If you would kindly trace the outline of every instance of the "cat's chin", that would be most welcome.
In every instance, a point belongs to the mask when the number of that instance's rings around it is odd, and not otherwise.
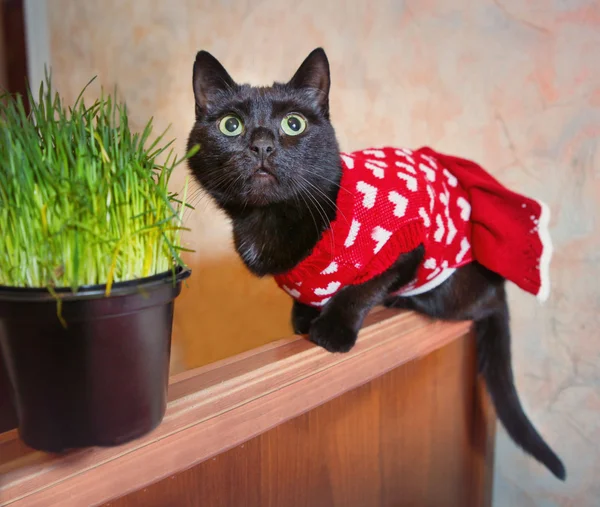
[[[271,173],[257,173],[247,182],[243,200],[249,205],[258,207],[262,207],[277,203],[285,200],[278,182],[276,178]]]
[[[282,196],[274,195],[270,192],[257,192],[251,191],[245,196],[244,200],[247,205],[255,207],[265,207],[282,201]]]

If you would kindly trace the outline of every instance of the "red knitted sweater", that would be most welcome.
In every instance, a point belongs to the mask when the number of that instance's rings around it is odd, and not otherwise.
[[[307,305],[320,307],[345,286],[363,283],[387,270],[400,256],[423,244],[425,248],[425,255],[414,280],[395,294],[406,296],[420,294],[439,286],[459,267],[474,260],[545,301],[549,291],[548,269],[552,250],[548,229],[549,212],[543,203],[508,190],[474,162],[438,153],[427,147],[415,151],[385,147],[341,155],[343,171],[337,203],[338,213],[330,228],[325,231],[310,255],[289,272],[275,277],[277,284],[294,298]]]

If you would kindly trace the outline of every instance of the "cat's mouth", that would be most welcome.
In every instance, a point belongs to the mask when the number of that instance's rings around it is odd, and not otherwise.
[[[274,182],[277,181],[277,176],[276,178],[275,172],[271,167],[267,166],[264,163],[257,166],[254,170],[252,177],[261,180],[265,179],[270,180]]]
[[[270,166],[263,163],[254,167],[247,182],[246,196],[245,197],[249,203],[260,206],[267,205],[278,200],[279,194],[279,180],[275,170]]]

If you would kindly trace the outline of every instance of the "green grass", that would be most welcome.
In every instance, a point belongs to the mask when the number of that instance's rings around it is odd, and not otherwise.
[[[141,133],[131,132],[126,107],[117,101],[116,94],[103,95],[91,105],[86,105],[81,94],[73,106],[66,107],[58,94],[52,91],[51,78],[41,85],[37,101],[30,94],[31,112],[26,114],[21,96],[4,95],[0,100],[0,285],[22,287],[69,287],[75,291],[83,285],[107,284],[107,295],[114,283],[153,275],[171,270],[184,263],[180,258],[183,211],[187,192],[187,181],[181,198],[168,190],[168,183],[174,168],[187,157],[177,160],[170,147],[172,143],[163,143],[164,134],[151,142],[152,119]]]

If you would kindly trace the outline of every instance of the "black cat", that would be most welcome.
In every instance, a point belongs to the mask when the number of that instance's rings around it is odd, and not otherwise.
[[[188,161],[193,175],[231,219],[236,249],[249,269],[258,276],[282,274],[292,269],[308,256],[336,216],[342,173],[339,148],[329,114],[330,77],[328,60],[323,49],[316,49],[306,59],[288,83],[275,83],[270,88],[236,84],[220,63],[204,50],[197,54],[193,71],[196,121],[189,137],[189,149],[198,144],[201,150]],[[557,477],[564,480],[566,473],[562,462],[539,435],[523,411],[514,385],[511,365],[509,315],[503,278],[474,262],[460,268],[446,281],[431,291],[411,297],[389,297],[391,293],[410,283],[423,259],[424,249],[422,245],[398,258],[393,266],[365,283],[343,287],[321,310],[295,301],[292,314],[292,324],[297,333],[308,333],[310,340],[332,352],[345,352],[353,347],[364,318],[372,307],[382,303],[389,307],[411,309],[439,319],[475,321],[479,368],[485,379],[499,418],[514,441],[548,468]]]

